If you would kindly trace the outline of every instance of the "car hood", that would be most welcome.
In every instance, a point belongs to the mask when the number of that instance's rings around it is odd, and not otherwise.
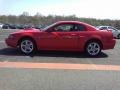
[[[14,34],[24,33],[28,33],[39,32],[43,32],[43,31],[39,29],[30,28],[28,29],[18,30],[18,31],[11,33]]]

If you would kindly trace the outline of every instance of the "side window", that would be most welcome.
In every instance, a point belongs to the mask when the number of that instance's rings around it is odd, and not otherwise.
[[[86,27],[85,26],[80,24],[76,24],[74,27],[74,31],[85,31],[86,29]]]
[[[71,31],[72,30],[74,25],[70,24],[62,24],[64,25],[60,25],[54,28],[55,31],[64,31],[62,32]]]

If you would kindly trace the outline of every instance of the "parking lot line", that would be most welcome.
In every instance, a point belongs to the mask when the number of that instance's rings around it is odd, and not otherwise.
[[[70,69],[83,70],[107,70],[110,71],[108,70],[116,71],[120,71],[120,66],[116,65],[100,65],[86,64],[72,64],[58,63],[34,63],[20,62],[0,62],[0,68],[26,68],[30,69],[28,68],[37,69],[66,69],[70,70],[68,69],[72,70]]]

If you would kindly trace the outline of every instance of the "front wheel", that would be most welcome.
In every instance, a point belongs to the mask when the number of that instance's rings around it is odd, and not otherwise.
[[[35,50],[35,45],[33,41],[34,40],[28,39],[23,39],[22,41],[21,39],[20,45],[20,49],[22,53],[26,54],[30,54],[34,52]]]
[[[87,44],[85,48],[86,52],[89,56],[97,56],[101,51],[101,47],[100,43],[99,43],[95,41],[92,41],[88,43]]]

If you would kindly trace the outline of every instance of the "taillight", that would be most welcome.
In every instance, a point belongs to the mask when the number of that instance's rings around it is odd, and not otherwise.
[[[111,33],[109,37],[113,39],[114,37],[112,32],[110,30],[109,32]]]

